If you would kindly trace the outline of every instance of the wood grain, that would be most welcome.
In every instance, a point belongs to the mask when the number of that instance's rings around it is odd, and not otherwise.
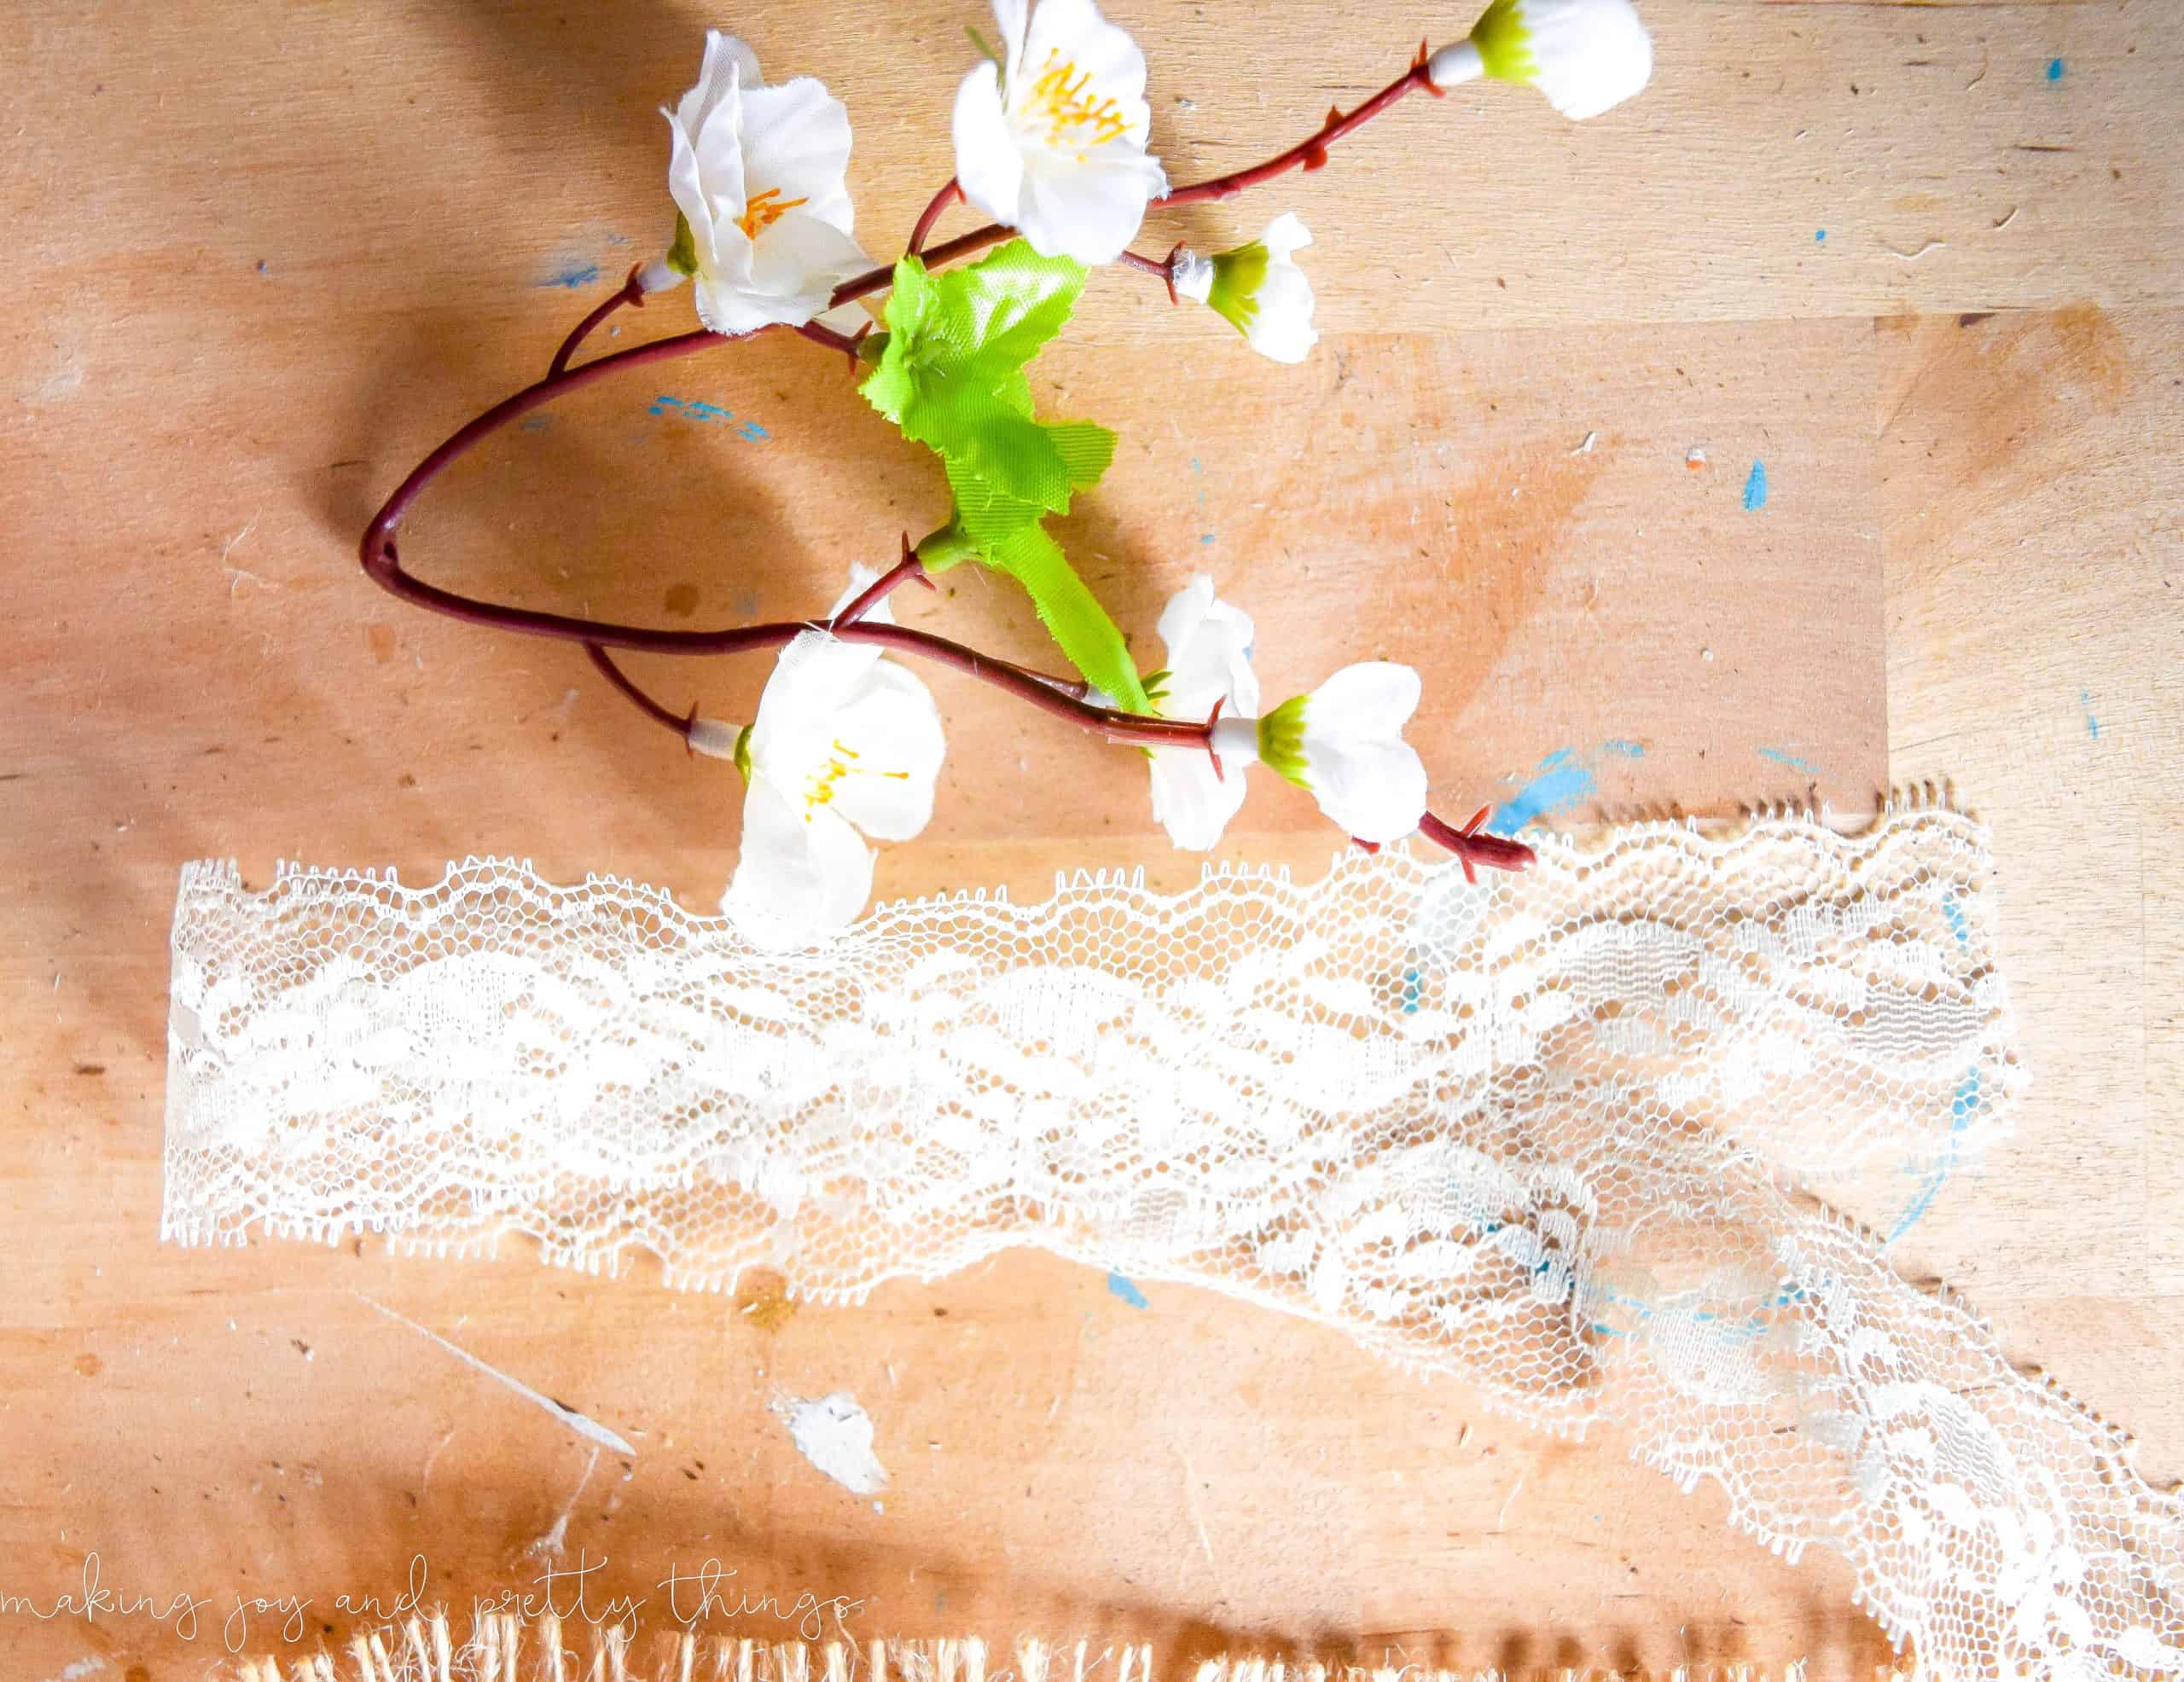
[[[96,1552],[110,1585],[222,1596],[387,1594],[420,1553],[449,1599],[537,1574],[558,1519],[605,1598],[717,1553],[757,1592],[857,1595],[858,1633],[1084,1630],[1159,1641],[1166,1659],[1263,1643],[1513,1666],[1814,1659],[1813,1677],[1867,1672],[1884,1650],[1824,1557],[1790,1571],[1603,1443],[1540,1443],[1309,1328],[1180,1290],[1134,1309],[1092,1275],[1029,1256],[764,1328],[727,1302],[544,1270],[519,1254],[462,1265],[288,1244],[200,1254],[156,1244],[167,924],[177,865],[200,855],[396,864],[414,875],[473,850],[647,878],[709,903],[735,858],[735,783],[613,701],[567,650],[485,638],[403,609],[357,576],[355,536],[407,465],[476,408],[535,375],[565,326],[667,232],[657,104],[688,84],[708,15],[664,5],[59,6],[17,8],[0,166],[16,304],[0,329],[0,534],[9,693],[0,717],[0,1224],[6,1256],[0,1593],[61,1592]],[[1226,240],[1292,206],[1309,219],[1326,342],[1300,370],[1254,362],[1220,322],[1109,272],[1040,373],[1043,401],[1118,426],[1124,453],[1067,540],[1139,638],[1176,583],[1206,566],[1257,612],[1270,690],[1378,652],[1426,671],[1420,743],[1449,809],[1513,798],[1557,751],[1593,780],[1557,819],[1799,796],[1862,809],[1890,779],[1946,774],[1996,826],[2010,973],[2036,1082],[2017,1142],[1955,1177],[1900,1246],[1906,1268],[1966,1285],[2027,1358],[2143,1434],[2150,1470],[2184,1470],[2173,1354],[2184,1283],[2184,880],[2169,841],[2179,821],[2184,151],[2170,117],[2184,59],[2160,7],[1657,4],[1658,80],[1642,101],[1576,130],[1516,90],[1476,88],[1399,108],[1315,174],[1240,205],[1155,218],[1141,244]],[[938,518],[938,478],[810,346],[763,344],[583,395],[449,475],[413,524],[419,570],[476,591],[694,626],[811,611],[841,571]],[[882,860],[882,893],[996,881],[1035,894],[1062,863],[1141,862],[1170,884],[1195,874],[1151,829],[1138,768],[937,677],[952,751],[933,832]],[[1205,7],[1118,6],[1153,60],[1157,145],[1183,179],[1269,151],[1402,67],[1419,19],[1390,5]],[[756,6],[735,16],[773,69],[822,71],[853,113],[862,229],[884,252],[948,169],[944,113],[965,55],[960,9],[916,0],[880,9]],[[130,1679],[199,1674],[218,1647],[137,1620],[36,1624],[0,1613],[10,1671],[42,1679],[95,1657]],[[840,1388],[868,1406],[893,1480],[877,1512],[797,1459],[770,1403]],[[1042,637],[1020,600],[967,569],[905,617],[1029,658]],[[1225,853],[1316,867],[1330,839],[1272,784],[1256,791]],[[373,1305],[382,1304],[629,1439],[627,1467]],[[650,663],[662,693],[745,716],[764,671]],[[677,296],[627,320],[617,345],[688,323]]]

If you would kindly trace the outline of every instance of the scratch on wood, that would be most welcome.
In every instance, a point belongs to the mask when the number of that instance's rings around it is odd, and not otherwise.
[[[472,1354],[438,1334],[359,1292],[351,1293],[357,1299],[386,1317],[413,1330],[476,1371],[497,1381],[594,1443],[613,1448],[625,1457],[635,1459],[637,1452],[619,1436],[576,1411],[555,1401]]]

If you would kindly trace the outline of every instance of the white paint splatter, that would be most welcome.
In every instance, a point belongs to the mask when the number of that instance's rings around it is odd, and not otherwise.
[[[1582,441],[1568,453],[1574,456],[1589,455],[1596,449],[1599,435],[1597,430],[1588,431]]]
[[[634,1459],[637,1451],[616,1433],[545,1395],[477,1358],[438,1334],[357,1291],[352,1293],[357,1299],[386,1317],[421,1334],[462,1362],[497,1382],[537,1406],[588,1440]]]
[[[868,1496],[886,1487],[888,1475],[874,1453],[874,1424],[852,1395],[843,1390],[816,1400],[782,1399],[775,1408],[784,1419],[797,1448],[818,1470],[856,1494]]]
[[[106,1670],[109,1668],[106,1658],[94,1655],[64,1666],[55,1682],[78,1682],[78,1679],[92,1675]]]

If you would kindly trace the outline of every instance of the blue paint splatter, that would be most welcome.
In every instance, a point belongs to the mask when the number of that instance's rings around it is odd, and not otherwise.
[[[537,433],[549,430],[552,424],[552,416],[543,414],[537,414],[527,417],[519,423],[519,432],[528,433]]]
[[[1946,894],[1942,903],[1943,914],[1951,932],[1960,948],[1968,945],[1968,924],[1958,901],[1954,894]]]
[[[2089,692],[2082,687],[2079,698],[2084,711],[2085,721],[2089,737],[2097,740],[2100,735],[2100,726],[2098,719],[2093,711]]]
[[[1763,746],[1754,750],[1759,756],[1807,774],[1818,775],[1822,774],[1821,767],[1781,750]]]
[[[1827,237],[1827,231],[1823,228],[1816,230],[1815,237],[1816,243],[1824,243]]]
[[[574,290],[596,283],[600,277],[600,270],[596,264],[572,264],[537,284],[543,287],[558,287]]]
[[[1498,832],[1508,835],[1591,798],[1597,786],[1593,773],[1576,759],[1574,749],[1564,748],[1548,755],[1513,799],[1497,808],[1488,827]]]
[[[1640,758],[1644,757],[1646,751],[1642,744],[1635,740],[1618,739],[1605,741],[1600,745],[1600,751],[1624,758]]]
[[[1743,506],[1747,512],[1756,512],[1766,507],[1769,494],[1768,476],[1763,462],[1755,459],[1744,489]]]
[[[1149,1302],[1134,1282],[1118,1271],[1110,1271],[1106,1283],[1111,1293],[1132,1308],[1142,1310],[1149,1308]]]
[[[705,424],[726,424],[736,419],[732,409],[701,401],[661,394],[653,399],[648,412],[653,416],[671,415]],[[747,420],[735,428],[740,437],[755,442],[769,439],[771,434],[759,423]]]
[[[1967,1072],[1957,1088],[1952,1104],[1950,1129],[1942,1159],[1885,1238],[1885,1244],[1893,1244],[1926,1215],[1956,1164],[1960,1139],[1981,1103],[1981,1081],[1977,1066]]]
[[[2048,62],[2046,71],[2046,79],[2052,84],[2059,82],[2065,75],[2065,61],[2061,57],[2055,57]]]
[[[1418,1013],[1422,998],[1422,974],[1417,967],[1412,966],[1405,969],[1401,1009],[1408,1014]]]

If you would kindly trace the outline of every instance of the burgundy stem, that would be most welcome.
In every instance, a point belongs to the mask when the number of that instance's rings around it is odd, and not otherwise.
[[[788,621],[713,631],[666,631],[497,605],[462,595],[419,580],[401,568],[393,535],[411,503],[441,471],[488,436],[555,398],[627,368],[663,362],[753,334],[686,333],[601,357],[576,369],[566,364],[586,337],[616,309],[643,303],[635,269],[620,290],[591,310],[561,344],[545,379],[501,401],[459,429],[415,467],[373,518],[360,542],[361,564],[372,580],[399,598],[465,623],[578,643],[616,687],[652,716],[688,735],[688,725],[640,689],[607,654],[607,647],[682,655],[729,654],[782,646],[811,626]],[[1048,712],[1114,740],[1145,745],[1190,746],[1211,753],[1212,723],[1155,718],[1089,705],[1087,683],[1040,674],[930,634],[897,626],[863,623],[861,615],[908,575],[906,560],[850,605],[832,629],[841,638],[917,654],[989,682]],[[1162,203],[1176,205],[1228,197],[1295,168],[1316,169],[1327,162],[1327,148],[1420,86],[1433,92],[1423,48],[1409,72],[1345,116],[1336,111],[1309,139],[1257,166],[1175,190]],[[1523,868],[1533,854],[1520,844],[1451,827],[1428,813],[1420,827],[1466,861],[1505,869]],[[990,223],[924,252],[927,267],[937,267],[997,242],[1014,230]],[[830,308],[862,298],[890,284],[894,265],[877,266],[834,288]],[[952,178],[921,214],[909,244],[914,252],[961,188]],[[857,358],[859,341],[812,322],[797,329],[804,336]],[[1130,265],[1170,277],[1172,266],[1125,252]]]
[[[926,238],[951,203],[964,197],[958,179],[951,176],[948,182],[936,193],[915,224],[906,246],[906,254],[917,255],[921,253]]]
[[[572,356],[590,333],[617,310],[625,305],[643,308],[644,291],[638,282],[642,265],[634,265],[622,287],[584,317],[563,342],[549,364],[549,380],[562,375]]]
[[[1298,167],[1314,171],[1327,163],[1327,148],[1421,86],[1438,94],[1428,76],[1423,49],[1419,58],[1404,74],[1345,115],[1332,109],[1327,119],[1313,136],[1263,163],[1172,191],[1159,203],[1169,206],[1231,197]]]
[[[1327,147],[1349,135],[1418,88],[1438,95],[1428,75],[1424,48],[1407,72],[1345,115],[1335,111],[1310,137],[1260,165],[1173,190],[1156,204],[1169,206],[1231,197],[1296,168],[1316,169],[1326,164]],[[944,243],[925,254],[928,268],[936,267],[1008,237],[1013,229],[991,223]],[[831,296],[830,305],[838,305],[886,287],[893,272],[890,265],[874,269],[839,286]],[[930,205],[919,226],[939,213]],[[933,201],[944,208],[943,199]],[[1132,264],[1142,267],[1143,258]]]
[[[362,557],[368,575],[397,597],[465,623],[584,645],[684,656],[729,655],[780,647],[815,626],[808,622],[776,622],[718,630],[673,631],[567,616],[481,601],[429,584],[401,569],[392,541],[375,521],[379,547]],[[846,641],[874,644],[903,654],[915,654],[989,683],[1111,741],[1210,751],[1211,730],[1208,724],[1141,716],[1095,706],[1059,692],[1038,676],[940,636],[904,627],[860,622],[837,625],[834,634]]]
[[[910,547],[906,532],[903,538],[903,555],[897,564],[879,577],[845,606],[829,623],[829,629],[837,629],[841,624],[859,622],[902,583],[914,578],[931,591],[938,588]]]
[[[584,645],[586,653],[610,683],[648,716],[655,719],[688,744],[694,708],[691,715],[678,715],[653,699],[624,672],[600,644],[587,641]]]
[[[1478,826],[1486,814],[1483,812],[1461,831],[1428,811],[1420,820],[1420,832],[1463,861],[1467,876],[1472,875],[1473,864],[1510,872],[1524,871],[1536,861],[1533,850],[1521,843],[1482,831]]]

